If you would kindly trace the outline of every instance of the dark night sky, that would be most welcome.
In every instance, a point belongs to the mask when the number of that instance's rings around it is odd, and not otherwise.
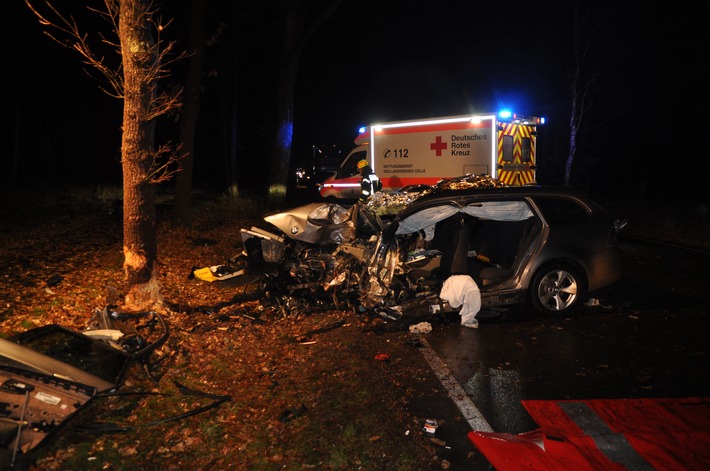
[[[544,115],[549,121],[539,139],[539,179],[558,183],[564,158],[569,89],[572,2],[564,0],[480,2],[462,0],[418,1],[346,0],[305,46],[297,81],[294,159],[316,144],[351,145],[358,126],[372,122],[494,111],[505,105],[525,114]],[[708,170],[707,159],[694,157],[705,134],[701,116],[708,100],[702,69],[709,52],[708,6],[680,9],[672,5],[652,10],[647,2],[594,0],[591,22],[600,25],[591,53],[604,90],[595,96],[579,163],[580,185],[638,194],[641,179],[651,188],[688,187],[701,189]],[[70,183],[72,173],[90,183],[114,180],[119,170],[121,104],[97,91],[96,82],[82,74],[79,56],[47,40],[21,0],[3,5],[5,18],[17,19],[5,32],[12,56],[15,87],[8,95],[19,126],[19,134],[6,126],[3,133],[6,151],[0,161],[3,183],[12,172],[8,156],[16,144],[20,153],[20,179],[40,187]],[[228,80],[207,79],[201,114],[199,150],[210,163],[198,167],[197,182],[220,182],[213,174],[221,163],[221,110],[226,86],[248,98],[240,98],[243,156],[250,161],[262,162],[268,145],[273,97],[270,80],[279,72],[275,61],[280,29],[270,18],[259,16],[255,7],[233,9],[234,2],[208,1],[208,32],[221,20],[226,30],[219,47],[211,49],[205,69],[217,71],[220,78],[231,77],[225,70],[238,72]],[[185,30],[189,23],[183,8],[175,11],[174,33]],[[704,190],[684,195],[708,198]],[[175,124],[166,120],[159,129],[169,129]],[[257,171],[254,166],[246,165],[247,173]]]

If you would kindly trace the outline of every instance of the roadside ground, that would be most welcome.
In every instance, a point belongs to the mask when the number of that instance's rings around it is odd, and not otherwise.
[[[418,350],[420,334],[413,334],[401,326],[363,315],[346,308],[282,317],[257,296],[248,293],[248,284],[200,281],[189,276],[195,267],[222,263],[240,251],[240,228],[248,228],[261,216],[252,208],[234,206],[218,200],[199,201],[192,229],[174,228],[163,208],[159,230],[159,263],[166,305],[164,313],[172,331],[168,342],[153,355],[149,367],[156,384],[136,364],[121,391],[158,394],[98,398],[39,449],[23,457],[22,467],[46,470],[73,469],[363,469],[390,470],[478,469],[475,463],[486,463],[465,437],[469,427]],[[92,315],[123,289],[121,220],[113,205],[75,198],[66,203],[25,205],[23,210],[6,210],[0,230],[0,334],[6,338],[34,327],[54,323],[79,331],[85,329]],[[201,406],[200,398],[182,396],[175,381],[199,391],[230,396],[231,400],[210,411],[174,421],[160,422]],[[110,422],[128,430],[122,433],[104,434],[86,433],[86,425]],[[433,435],[424,430],[426,419],[436,420],[437,430]]]

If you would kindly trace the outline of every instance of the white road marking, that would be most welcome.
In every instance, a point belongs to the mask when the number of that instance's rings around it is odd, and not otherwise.
[[[448,393],[451,398],[457,406],[473,431],[495,432],[474,404],[461,386],[452,375],[445,364],[441,359],[434,351],[426,340],[422,337],[421,339],[422,347],[420,351]]]

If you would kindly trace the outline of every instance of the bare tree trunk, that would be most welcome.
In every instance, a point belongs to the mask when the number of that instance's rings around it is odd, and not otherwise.
[[[237,106],[234,99],[225,104],[225,119],[226,127],[224,137],[226,143],[224,153],[226,174],[227,194],[231,200],[235,200],[239,197],[238,172],[239,147],[238,142],[238,128],[239,122],[237,114]]]
[[[272,154],[269,170],[267,199],[272,206],[276,206],[285,199],[287,187],[293,132],[294,100],[294,88],[301,49],[298,34],[299,25],[298,21],[298,0],[290,1],[286,19],[286,28],[284,35],[283,48],[277,86],[276,133],[276,140]]]
[[[323,8],[319,8],[311,19],[303,16],[304,7],[299,0],[289,0],[288,5],[279,80],[277,87],[277,103],[276,144],[271,156],[267,198],[271,205],[277,205],[285,199],[289,174],[291,149],[293,136],[294,102],[294,90],[301,53],[306,43],[316,30],[333,12],[337,7],[341,0],[332,0]]]
[[[271,205],[277,205],[283,201],[286,195],[293,135],[294,101],[294,87],[297,66],[293,57],[289,55],[285,57],[281,67],[277,93],[277,101],[277,137],[271,160],[268,185],[268,200]]]
[[[601,89],[610,85],[615,80],[615,75],[608,64],[613,64],[615,57],[613,53],[594,54],[594,49],[599,47],[595,42],[595,38],[603,33],[603,19],[594,19],[589,13],[594,10],[588,5],[583,9],[580,0],[575,0],[573,4],[572,27],[573,68],[571,72],[571,97],[569,125],[569,147],[565,166],[564,179],[564,185],[569,187],[572,183],[572,170],[575,159],[585,161],[585,156],[579,157],[578,152],[584,139],[588,140],[593,131],[601,126],[611,115],[607,112],[605,120],[596,120],[590,125],[589,120],[585,118],[595,106],[594,98],[599,95]]]
[[[570,186],[572,168],[576,152],[577,137],[582,116],[583,109],[579,101],[581,97],[580,86],[581,66],[580,47],[581,35],[579,23],[579,1],[575,0],[574,4],[572,40],[573,54],[573,66],[571,82],[571,103],[569,123],[569,144],[563,180],[564,186]]]
[[[153,0],[103,0],[106,10],[103,14],[112,22],[112,32],[118,32],[118,41],[103,41],[115,44],[121,57],[121,66],[115,68],[107,66],[103,56],[94,54],[90,46],[89,35],[82,32],[72,17],[62,15],[50,2],[45,2],[50,19],[34,7],[29,0],[24,1],[45,27],[58,31],[70,41],[62,41],[49,34],[57,43],[78,52],[87,64],[95,68],[111,86],[102,89],[111,96],[123,99],[122,145],[121,152],[123,184],[124,268],[127,286],[124,304],[128,309],[141,310],[162,307],[163,303],[157,272],[157,241],[156,184],[169,180],[175,172],[174,168],[179,160],[175,149],[168,145],[155,149],[155,118],[179,107],[181,89],[172,94],[157,92],[158,79],[167,75],[167,69],[163,68],[164,60],[172,51],[174,43],[165,43],[153,37],[166,27],[156,21]],[[185,58],[184,52],[177,59]]]
[[[178,224],[185,226],[189,226],[191,222],[191,203],[195,140],[196,126],[199,110],[201,76],[205,49],[204,27],[205,5],[205,0],[192,0],[191,23],[191,56],[189,60],[184,97],[184,103],[180,123],[180,136],[184,156],[181,161],[182,170],[176,177],[175,217]]]
[[[122,146],[124,233],[124,267],[128,289],[125,301],[127,307],[140,310],[162,305],[162,299],[157,274],[157,240],[156,191],[150,177],[155,152],[155,121],[151,113],[151,107],[156,95],[156,80],[153,72],[158,66],[159,58],[151,29],[150,14],[151,0],[120,0],[119,29],[124,78],[124,101]]]
[[[222,135],[223,143],[223,162],[225,173],[225,182],[227,189],[227,195],[232,200],[236,200],[240,195],[238,180],[239,148],[239,122],[237,100],[234,92],[234,88],[239,88],[240,72],[239,59],[231,62],[233,81],[228,81],[223,77],[220,78],[220,89],[222,97],[221,102],[222,123],[223,129]],[[225,71],[229,66],[229,61],[224,60],[224,55],[221,55],[222,67]],[[235,38],[235,43],[232,48],[237,52],[239,44]]]
[[[565,167],[563,181],[564,186],[570,186],[571,182],[572,166],[576,155],[577,137],[578,130],[581,119],[578,108],[577,97],[578,93],[577,76],[577,72],[575,72],[572,82],[572,96],[569,123],[569,141],[568,152]]]
[[[12,141],[11,162],[9,174],[0,180],[5,188],[8,189],[10,194],[14,193],[18,180],[20,167],[19,166],[21,152],[20,143],[20,135],[22,130],[21,121],[21,98],[24,80],[22,67],[14,67],[13,70],[15,79],[14,84],[15,93],[12,94],[14,103],[13,110],[14,110],[12,131],[13,131]],[[23,41],[18,40],[11,49],[14,54],[13,63],[20,64],[19,58],[23,55]],[[18,11],[15,17],[20,20],[13,22],[14,29],[13,33],[17,38],[21,37],[20,33],[24,27],[21,21],[23,17],[19,13],[19,4],[15,7]]]

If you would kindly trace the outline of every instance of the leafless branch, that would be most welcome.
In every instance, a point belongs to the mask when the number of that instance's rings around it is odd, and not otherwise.
[[[98,72],[108,83],[107,87],[100,84],[99,88],[108,95],[121,100],[124,96],[123,68],[120,60],[116,66],[111,66],[106,58],[95,53],[88,34],[82,33],[75,19],[71,16],[64,15],[49,1],[45,0],[44,4],[50,15],[41,13],[29,0],[25,0],[26,4],[39,20],[40,24],[46,27],[44,34],[58,44],[78,52],[84,64]],[[162,17],[153,21],[154,11],[151,4],[144,14],[152,21],[157,38],[154,48],[151,52],[157,59],[145,78],[145,84],[156,84],[169,75],[169,67],[175,63],[188,57],[187,52],[175,53],[176,43],[162,41],[161,34],[173,21],[163,22]],[[151,105],[151,111],[148,118],[153,119],[171,112],[181,107],[181,90],[157,93],[156,98]],[[101,10],[91,7],[86,8],[105,19],[110,26],[112,33],[117,35],[120,8],[118,0],[104,0],[105,9]],[[115,51],[117,57],[121,57],[121,47],[118,39],[112,40],[99,30],[98,41]]]
[[[182,148],[182,144],[176,145],[169,142],[160,146],[150,157],[152,160],[151,166],[146,176],[146,180],[152,184],[157,184],[169,181],[174,175],[182,170],[181,162],[186,155],[179,155]]]

